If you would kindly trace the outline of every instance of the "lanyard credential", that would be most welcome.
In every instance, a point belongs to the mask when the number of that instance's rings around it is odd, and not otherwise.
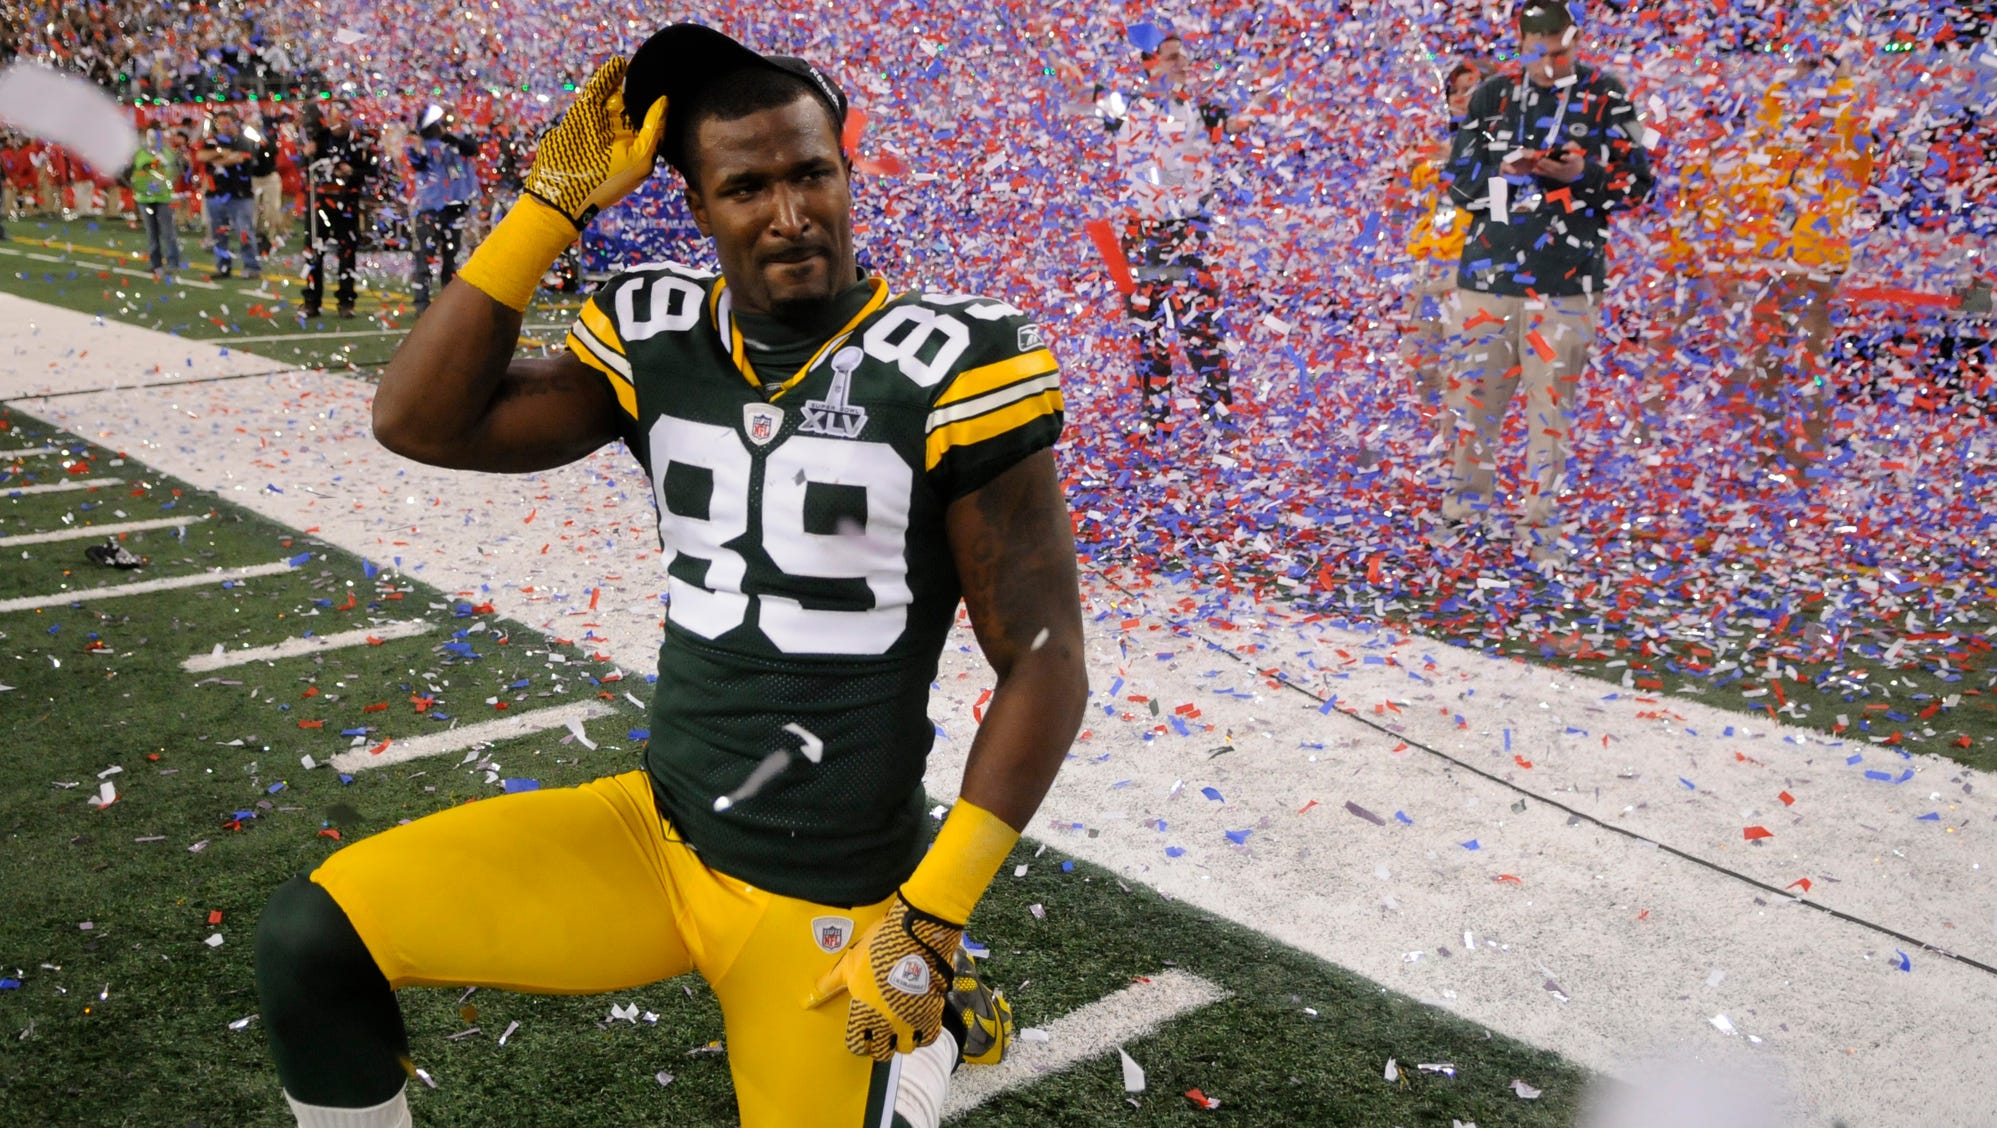
[[[1562,89],[1555,113],[1539,148],[1548,151],[1559,136],[1569,104],[1569,98],[1576,83],[1570,83],[1566,88]],[[1527,135],[1527,121],[1531,84],[1522,77],[1517,92],[1519,103],[1519,123],[1516,144],[1523,148]]]

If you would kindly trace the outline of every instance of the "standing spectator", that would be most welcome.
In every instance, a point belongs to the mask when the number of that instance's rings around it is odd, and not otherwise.
[[[0,215],[7,219],[17,219],[29,213],[29,206],[23,201],[35,201],[36,170],[31,149],[23,135],[9,132],[5,136],[4,149],[0,149],[0,177],[4,177],[4,193],[0,193]]]
[[[1445,521],[1462,524],[1488,516],[1493,503],[1496,451],[1503,420],[1515,393],[1524,391],[1528,493],[1522,518],[1536,562],[1561,562],[1556,529],[1556,498],[1566,486],[1566,459],[1578,387],[1596,330],[1596,304],[1605,280],[1608,216],[1646,200],[1654,186],[1640,122],[1619,81],[1578,61],[1582,32],[1562,0],[1528,0],[1517,15],[1524,73],[1498,75],[1477,87],[1453,144],[1448,177],[1456,204],[1475,213],[1462,251],[1453,321],[1463,343],[1459,373],[1446,394],[1451,435],[1451,468],[1440,510]]]
[[[1227,359],[1222,347],[1221,295],[1205,254],[1211,226],[1209,207],[1214,181],[1214,140],[1223,132],[1233,132],[1240,119],[1225,105],[1201,98],[1187,87],[1192,65],[1179,35],[1169,34],[1140,56],[1146,73],[1145,87],[1131,94],[1097,88],[1095,108],[1112,137],[1130,211],[1122,239],[1135,284],[1127,302],[1135,326],[1146,431],[1169,430],[1173,363],[1168,332],[1174,328],[1201,383],[1198,400],[1207,418],[1223,420],[1232,399]]]
[[[1445,378],[1445,321],[1456,285],[1456,272],[1472,214],[1458,207],[1441,178],[1449,159],[1449,140],[1467,116],[1469,100],[1485,74],[1475,62],[1458,62],[1445,77],[1444,92],[1449,120],[1446,134],[1417,154],[1409,175],[1412,205],[1421,211],[1408,238],[1407,251],[1413,267],[1414,284],[1405,302],[1402,354],[1414,373],[1425,416],[1432,414],[1442,401]]]
[[[135,154],[131,174],[134,199],[146,232],[150,268],[155,278],[160,279],[163,270],[170,275],[179,273],[183,266],[172,206],[179,159],[157,125],[147,131],[145,142]]]
[[[1825,355],[1831,339],[1831,306],[1836,286],[1851,264],[1851,234],[1859,200],[1871,183],[1878,143],[1851,73],[1856,46],[1836,60],[1822,56],[1778,73],[1766,94],[1748,134],[1740,181],[1730,195],[1740,215],[1735,227],[1748,240],[1750,260],[1759,277],[1743,296],[1752,314],[1746,388],[1736,389],[1734,403],[1743,394],[1770,432],[1768,447],[1798,473],[1825,454],[1833,396],[1825,378]],[[1797,400],[1799,425],[1793,434],[1785,426],[1790,399]]]
[[[305,150],[309,164],[309,232],[306,283],[303,293],[303,317],[319,317],[324,292],[323,259],[329,240],[337,254],[338,284],[336,296],[340,318],[355,317],[355,273],[360,233],[362,193],[376,166],[371,151],[353,122],[349,105],[341,98],[322,103],[322,116],[317,129],[309,129]]]
[[[266,115],[256,129],[244,129],[255,145],[255,158],[252,165],[251,176],[257,234],[260,248],[265,255],[282,246],[286,229],[283,186],[278,169],[277,121]]]
[[[411,256],[411,280],[414,304],[419,314],[430,305],[431,258],[436,258],[439,286],[447,286],[456,273],[457,255],[462,242],[467,213],[477,197],[477,181],[474,161],[478,152],[478,142],[446,132],[455,121],[441,106],[429,105],[419,118],[419,134],[407,140],[407,157],[413,175],[414,201]]]
[[[206,209],[213,236],[217,270],[210,280],[229,279],[233,272],[232,241],[241,241],[245,263],[245,279],[259,279],[261,275],[254,221],[252,174],[256,145],[244,134],[236,111],[227,107],[217,110],[211,119],[209,139],[196,156],[207,166],[211,182],[206,201]]]

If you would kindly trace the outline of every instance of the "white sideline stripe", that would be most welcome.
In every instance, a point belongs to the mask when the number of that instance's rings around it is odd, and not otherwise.
[[[958,1070],[953,1076],[942,1116],[948,1121],[1003,1093],[1114,1050],[1149,1033],[1178,1016],[1222,1000],[1228,993],[1210,981],[1183,971],[1165,970],[1152,975],[1149,983],[1136,983],[1040,1027],[1050,1035],[1046,1042],[1014,1041],[1001,1065]]]
[[[94,588],[80,588],[45,596],[29,596],[0,601],[0,613],[54,607],[109,598],[196,587],[283,573],[295,570],[286,560],[273,563],[187,576]]]
[[[327,650],[370,644],[370,640],[387,641],[421,635],[433,628],[425,621],[401,621],[376,627],[363,628],[321,636],[301,637],[266,646],[191,656],[181,662],[182,668],[188,672],[201,673],[262,661],[281,660]]]
[[[80,490],[124,484],[124,479],[116,477],[95,477],[29,486],[9,487],[0,484],[0,496],[39,494]]]
[[[497,741],[567,726],[571,721],[584,722],[612,714],[615,710],[599,701],[591,699],[459,727],[411,738],[393,740],[388,748],[377,755],[364,748],[342,753],[328,760],[337,771],[354,772],[392,765],[426,757],[459,752],[479,743]]]
[[[57,453],[60,448],[48,446],[41,446],[3,451],[0,451],[0,460],[34,456],[39,456]]]
[[[84,526],[41,533],[0,536],[0,548],[18,545],[45,543],[110,536],[118,534],[184,526],[206,520],[205,513],[187,517],[154,519],[102,525]]]

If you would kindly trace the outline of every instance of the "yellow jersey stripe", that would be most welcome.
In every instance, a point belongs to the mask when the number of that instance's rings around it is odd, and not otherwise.
[[[1056,371],[1045,375],[1008,386],[990,394],[932,411],[927,418],[926,432],[931,432],[955,422],[984,414],[1050,389],[1059,389],[1060,377]]]
[[[613,321],[598,305],[596,300],[593,296],[581,309],[578,319],[597,339],[611,350],[621,356],[626,355],[626,350]]]
[[[1060,390],[1056,387],[989,413],[945,425],[930,433],[926,445],[925,469],[933,470],[947,451],[953,447],[969,446],[1004,434],[1033,420],[1064,411],[1064,402]]]
[[[964,371],[958,375],[944,394],[933,405],[939,407],[978,396],[1022,379],[1043,375],[1059,367],[1051,351],[1042,348],[996,363]]]
[[[605,376],[615,395],[622,410],[635,421],[638,416],[635,386],[596,354],[572,332],[568,336],[568,345],[573,355],[587,365],[599,371]]]
[[[629,360],[621,354],[605,345],[587,326],[579,321],[572,325],[569,334],[572,339],[587,347],[592,354],[627,381],[632,381],[633,375]]]

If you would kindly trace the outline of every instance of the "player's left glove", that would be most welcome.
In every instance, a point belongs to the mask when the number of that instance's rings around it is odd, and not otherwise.
[[[885,915],[859,936],[839,962],[819,980],[808,1005],[816,1006],[844,991],[849,993],[846,1044],[851,1053],[881,1061],[932,1043],[939,1032],[952,973],[952,958],[962,939],[964,925],[945,921],[913,907],[897,892]]]
[[[849,1051],[879,1061],[933,1043],[940,1029],[955,956],[972,909],[1019,838],[1018,831],[971,801],[960,797],[927,855],[891,901],[884,916],[861,934],[836,965],[820,978],[805,1007],[816,1007],[843,992],[849,993],[846,1041]]]

